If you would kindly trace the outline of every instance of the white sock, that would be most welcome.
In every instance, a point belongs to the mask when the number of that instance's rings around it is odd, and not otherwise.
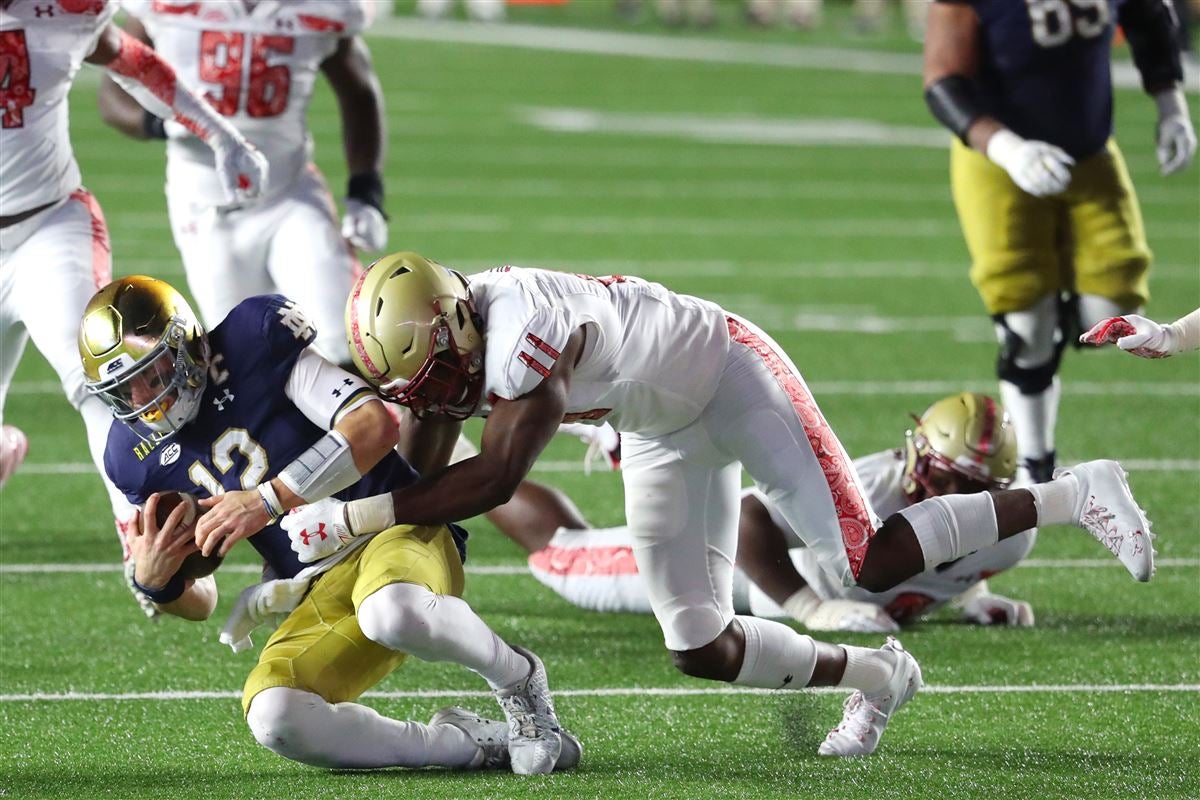
[[[739,685],[775,689],[800,689],[806,687],[811,679],[817,660],[816,647],[811,637],[798,633],[786,625],[769,620],[752,617],[736,616],[735,621],[744,633],[745,651],[743,663],[734,683]]]
[[[361,603],[357,613],[360,628],[369,639],[391,649],[405,652],[427,661],[450,661],[463,665],[481,675],[493,689],[510,686],[530,674],[530,661],[506,644],[461,598],[435,594],[422,586],[406,583],[393,583],[378,589]]]
[[[838,685],[856,689],[868,693],[876,692],[884,688],[892,677],[897,663],[895,654],[888,651],[844,645],[839,645],[845,651],[847,660],[844,673]]]
[[[435,766],[462,768],[477,766],[482,759],[482,752],[466,733],[451,725],[430,726],[416,722],[390,719],[365,706],[353,703],[330,704],[316,694],[292,688],[274,687],[258,693],[251,703],[246,719],[258,742],[283,757],[317,767],[349,769]]]
[[[926,570],[995,544],[999,540],[999,533],[994,505],[990,494],[981,492],[976,494],[933,497],[897,512],[907,520],[915,533],[923,553]]]
[[[1033,485],[1025,489],[1032,494],[1037,512],[1037,521],[1039,526],[1053,524],[1076,524],[1075,509],[1078,501],[1079,485],[1078,480],[1074,475],[1065,474],[1047,483]]]

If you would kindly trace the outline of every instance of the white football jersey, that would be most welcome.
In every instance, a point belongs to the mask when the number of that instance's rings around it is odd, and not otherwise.
[[[1003,540],[992,546],[915,576],[886,592],[872,593],[857,587],[844,587],[839,580],[825,571],[811,550],[795,546],[800,543],[783,518],[762,495],[757,495],[768,509],[773,520],[789,537],[790,554],[800,574],[822,599],[843,599],[868,602],[883,606],[893,618],[903,622],[932,611],[970,588],[979,581],[1013,567],[1029,553],[1036,541],[1036,531],[1029,531]],[[910,505],[903,491],[904,453],[900,450],[889,450],[856,459],[854,464],[871,504],[882,520]]]
[[[485,325],[485,355],[484,400],[476,414],[486,416],[496,398],[512,400],[529,393],[548,376],[572,332],[586,325],[586,342],[572,377],[564,422],[609,422],[617,431],[656,436],[680,429],[695,420],[714,394],[729,350],[729,335],[725,312],[712,302],[671,292],[663,286],[637,278],[616,276],[602,278],[506,266],[470,277],[470,290]]]
[[[63,199],[80,186],[81,176],[69,139],[68,91],[84,59],[94,51],[99,35],[117,11],[117,0],[22,0],[0,10],[0,216],[9,216]]]
[[[369,4],[358,0],[260,0],[255,4],[236,0],[123,0],[123,7],[144,24],[158,52],[174,67],[179,81],[202,96],[270,160],[270,170],[265,195],[287,188],[300,174],[311,157],[311,140],[307,126],[307,113],[321,63],[336,50],[339,40],[359,34],[368,22]],[[170,170],[173,164],[214,166],[212,151],[177,123],[168,122],[168,182],[186,182],[197,201],[217,206],[225,199],[214,168],[200,173],[193,169]]]

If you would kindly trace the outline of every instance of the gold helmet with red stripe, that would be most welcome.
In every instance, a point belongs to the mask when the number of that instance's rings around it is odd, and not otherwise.
[[[992,398],[982,394],[964,392],[935,402],[918,418],[915,428],[906,433],[906,454],[903,489],[910,500],[915,501],[949,492],[962,493],[1004,488],[1012,482],[1017,466],[1017,447],[1014,429],[1006,411]]]
[[[377,260],[363,273],[353,287],[346,308],[346,325],[351,355],[356,367],[384,396],[410,408],[417,416],[438,415],[462,419],[470,416],[478,404],[482,387],[484,338],[482,322],[472,303],[468,281],[463,275],[412,252],[399,252]]]

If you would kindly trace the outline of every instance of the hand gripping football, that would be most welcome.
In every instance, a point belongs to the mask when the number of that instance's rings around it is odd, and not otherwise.
[[[159,526],[164,525],[171,512],[181,503],[187,504],[182,523],[183,529],[188,533],[194,533],[195,522],[204,510],[200,508],[194,495],[183,492],[170,492],[162,495],[159,499],[156,510],[156,521]],[[212,574],[222,562],[223,558],[215,554],[205,557],[197,551],[186,556],[178,572],[186,579],[195,579]]]

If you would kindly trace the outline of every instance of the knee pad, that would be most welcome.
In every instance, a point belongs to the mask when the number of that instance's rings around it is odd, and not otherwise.
[[[357,614],[360,629],[367,638],[387,648],[410,653],[421,658],[422,645],[429,640],[433,627],[425,612],[437,601],[437,596],[424,587],[411,584],[393,583],[379,589],[362,602]]]
[[[309,693],[284,687],[272,687],[259,692],[252,700],[246,715],[247,722],[256,740],[263,746],[282,756],[296,760],[305,760],[302,756],[307,749],[307,734],[314,732],[308,722],[314,710],[314,703],[325,703],[322,699]]]
[[[1014,384],[1025,395],[1040,394],[1049,388],[1057,372],[1068,337],[1077,340],[1078,315],[1073,298],[1064,302],[1053,295],[1046,295],[1030,309],[993,316],[1001,346],[996,365],[996,373],[999,380]]]

